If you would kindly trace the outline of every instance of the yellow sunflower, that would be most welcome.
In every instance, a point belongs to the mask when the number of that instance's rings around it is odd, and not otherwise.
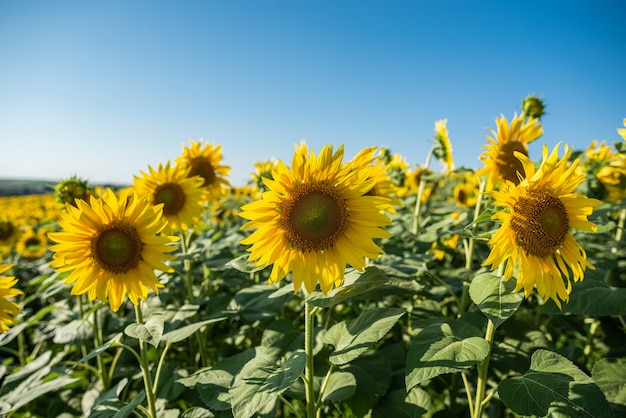
[[[61,180],[55,187],[54,193],[58,202],[64,204],[69,203],[76,207],[75,199],[81,199],[86,201],[92,192],[92,190],[87,181],[76,176],[73,176],[68,179]]]
[[[112,311],[117,311],[127,294],[133,304],[137,305],[140,299],[146,299],[150,288],[156,293],[164,286],[158,282],[155,271],[173,272],[172,268],[163,263],[175,257],[167,253],[174,251],[177,247],[171,244],[179,239],[175,237],[158,235],[167,222],[162,218],[162,206],[152,204],[148,197],[141,197],[134,193],[122,193],[118,196],[108,188],[100,198],[90,197],[90,203],[76,199],[77,208],[66,203],[66,211],[59,221],[61,232],[49,232],[48,237],[57,244],[49,248],[55,253],[50,264],[58,272],[71,272],[64,282],[68,284],[73,283],[71,294],[76,295],[87,293],[90,300],[97,298],[105,304],[107,297]]]
[[[515,115],[510,124],[504,116],[496,119],[497,131],[490,129],[494,137],[487,137],[488,145],[483,146],[486,150],[478,157],[485,165],[477,172],[477,176],[488,175],[486,188],[490,190],[501,182],[507,180],[516,184],[520,182],[518,174],[525,178],[523,165],[515,155],[516,151],[528,157],[528,144],[543,135],[543,128],[536,118],[528,118],[522,113],[519,117]]]
[[[604,201],[617,203],[626,197],[626,156],[620,153],[611,146],[607,145],[605,141],[599,143],[594,139],[585,153],[586,159],[583,164],[581,170],[593,176],[598,181],[591,184],[591,191],[598,194],[593,197],[597,197]]]
[[[206,143],[201,140],[196,142],[192,138],[189,147],[183,146],[182,155],[175,159],[176,164],[185,167],[190,167],[189,176],[192,177],[198,175],[203,179],[203,185],[207,192],[206,198],[213,200],[223,196],[231,186],[226,178],[229,174],[231,168],[229,166],[221,165],[222,157],[222,146],[211,143]]]
[[[455,187],[453,192],[456,205],[461,207],[472,208],[476,205],[480,191],[480,184],[479,177],[473,172],[463,173],[460,182]]]
[[[435,150],[434,154],[444,165],[448,171],[454,171],[454,164],[452,152],[452,148],[448,133],[447,124],[447,119],[443,119],[435,122],[435,131],[436,133],[435,138],[439,146]]]
[[[1,276],[13,266],[9,264],[0,264],[0,333],[5,332],[10,328],[8,327],[14,323],[14,318],[20,311],[19,305],[16,303],[7,299],[23,294],[21,290],[12,288],[17,283],[17,279],[11,276]]]
[[[46,253],[48,245],[48,240],[47,235],[48,229],[42,228],[36,229],[31,227],[27,227],[16,244],[16,250],[23,258],[32,259],[36,259],[41,257]]]
[[[517,185],[507,180],[501,190],[491,192],[495,206],[505,208],[494,215],[493,219],[501,220],[502,224],[489,242],[492,251],[484,263],[494,269],[504,263],[504,280],[508,280],[518,268],[516,291],[523,289],[526,297],[536,288],[541,298],[552,298],[560,308],[560,301],[568,301],[571,290],[570,272],[575,282],[583,280],[585,268],[595,269],[588,261],[584,250],[573,237],[571,229],[595,231],[597,227],[586,218],[602,202],[574,192],[585,176],[577,170],[578,158],[568,167],[568,162],[572,149],[565,145],[565,154],[562,159],[558,159],[559,143],[549,155],[547,146],[543,146],[541,166],[536,170],[529,158],[520,153],[515,153],[523,165],[527,177]]]
[[[378,196],[366,196],[374,183],[371,166],[353,169],[342,163],[344,152],[343,146],[333,153],[333,146],[325,146],[317,156],[312,150],[307,156],[297,144],[290,169],[280,159],[271,179],[264,179],[269,190],[263,194],[261,199],[243,206],[240,216],[250,221],[243,225],[241,229],[257,229],[241,243],[245,245],[251,245],[249,259],[258,266],[273,265],[269,279],[269,283],[277,283],[291,271],[296,292],[303,283],[307,292],[313,291],[319,281],[321,290],[326,294],[335,286],[340,286],[343,282],[346,263],[358,270],[363,270],[366,265],[366,258],[379,258],[383,251],[373,240],[390,236],[384,228],[391,221],[383,212],[389,205],[388,199]]]
[[[192,228],[194,224],[199,224],[201,215],[204,210],[204,191],[202,178],[198,176],[189,176],[190,167],[172,166],[167,162],[164,166],[160,163],[156,169],[149,166],[149,173],[141,171],[141,177],[134,176],[133,190],[139,195],[148,195],[153,205],[163,204],[163,216],[167,221],[167,225],[164,229],[164,233],[172,233],[176,231],[185,231]]]

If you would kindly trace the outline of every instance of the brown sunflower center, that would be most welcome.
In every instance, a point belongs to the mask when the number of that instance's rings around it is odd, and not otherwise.
[[[510,141],[502,144],[499,149],[495,164],[499,172],[504,179],[512,182],[516,185],[520,183],[518,176],[518,171],[523,177],[525,173],[522,162],[514,155],[515,151],[519,152],[526,156],[529,155],[525,145],[518,141]]]
[[[13,225],[10,221],[6,222],[4,222],[0,221],[0,241],[5,240],[13,236],[15,229]]]
[[[33,246],[38,246],[42,245],[42,243],[39,238],[35,237],[28,237],[24,242],[24,246],[27,248]]]
[[[97,263],[100,267],[116,274],[127,272],[136,268],[142,258],[143,246],[139,235],[135,227],[123,221],[114,221],[107,225],[94,236],[91,243],[91,252]]]
[[[209,186],[215,183],[216,177],[215,169],[209,160],[205,158],[195,158],[190,162],[191,168],[189,176],[192,177],[196,175],[200,176],[204,179],[203,186]]]
[[[164,203],[163,210],[164,215],[169,216],[178,214],[184,206],[186,198],[183,189],[179,184],[173,183],[166,183],[158,186],[154,194],[154,204]]]
[[[292,244],[296,247],[306,251],[316,251],[331,247],[344,233],[347,227],[348,219],[348,210],[344,199],[332,187],[322,184],[308,184],[297,187],[282,204],[280,208],[281,212],[280,224]]]
[[[543,258],[551,256],[563,244],[569,229],[569,218],[563,202],[553,194],[546,190],[538,190],[530,191],[526,197],[522,197],[514,204],[511,225],[518,245],[530,255]]]

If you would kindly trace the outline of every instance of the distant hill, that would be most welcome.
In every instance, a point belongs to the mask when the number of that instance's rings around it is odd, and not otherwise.
[[[10,179],[0,179],[0,196],[10,196],[34,194],[42,194],[51,193],[54,191],[55,181]]]

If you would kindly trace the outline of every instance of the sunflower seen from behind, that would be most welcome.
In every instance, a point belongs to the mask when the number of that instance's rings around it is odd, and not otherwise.
[[[76,200],[76,208],[67,202],[65,211],[59,220],[60,232],[49,232],[48,237],[56,243],[49,248],[54,254],[50,264],[59,273],[70,272],[65,280],[65,284],[73,284],[71,291],[72,295],[87,294],[90,300],[97,299],[104,303],[108,302],[113,311],[117,311],[127,296],[134,305],[147,298],[150,289],[156,293],[164,286],[159,282],[154,271],[173,272],[172,268],[164,263],[176,257],[169,254],[178,248],[173,244],[178,238],[159,234],[166,222],[162,217],[162,205],[153,205],[147,197],[142,197],[124,190],[118,197],[111,189],[107,189],[101,198],[90,197],[89,203],[82,200]]]
[[[21,290],[13,288],[17,283],[17,279],[12,276],[4,276],[3,274],[7,272],[13,266],[10,264],[0,264],[0,333],[6,332],[14,322],[14,317],[20,313],[20,308],[18,304],[10,299],[23,294]]]
[[[489,242],[491,251],[484,263],[494,269],[504,264],[503,279],[507,280],[517,273],[516,291],[523,290],[527,298],[535,287],[543,299],[551,298],[560,308],[562,301],[568,301],[571,290],[571,279],[575,282],[583,280],[586,268],[595,269],[588,261],[585,251],[573,236],[572,229],[587,231],[596,231],[596,226],[586,219],[601,202],[575,192],[585,177],[578,169],[579,159],[568,165],[572,149],[565,145],[564,155],[560,160],[558,154],[559,144],[550,152],[545,144],[542,151],[543,158],[540,167],[536,170],[532,161],[520,152],[516,154],[523,166],[527,177],[518,184],[508,181],[498,190],[494,190],[489,193],[494,199],[494,206],[501,208],[492,218],[501,221],[501,225]]]
[[[516,156],[516,152],[528,157],[528,144],[540,137],[543,133],[543,127],[537,118],[527,117],[523,113],[519,116],[515,115],[509,124],[506,117],[502,116],[496,119],[497,130],[489,129],[494,137],[487,137],[488,144],[484,146],[485,150],[479,158],[485,165],[477,172],[478,176],[488,175],[486,189],[490,190],[504,181],[508,181],[518,184],[521,177],[525,177],[524,166]]]
[[[133,190],[140,196],[147,195],[153,205],[162,205],[163,218],[168,222],[163,232],[168,233],[187,231],[200,223],[200,218],[204,210],[205,192],[202,178],[198,176],[190,176],[190,167],[173,166],[168,161],[165,165],[159,164],[156,169],[149,165],[148,172],[141,171],[141,176],[134,176]]]
[[[434,150],[434,154],[444,165],[447,171],[454,171],[454,162],[452,152],[452,147],[449,136],[447,126],[447,119],[442,119],[435,122],[435,139],[438,145]]]
[[[366,258],[379,258],[383,251],[373,240],[390,236],[384,227],[390,224],[390,219],[382,212],[388,208],[389,200],[383,197],[365,195],[374,185],[370,166],[352,169],[342,162],[344,154],[343,146],[333,153],[333,146],[326,145],[317,156],[313,150],[305,153],[302,146],[296,148],[289,168],[280,159],[272,174],[273,179],[263,180],[268,188],[261,199],[243,206],[240,216],[248,220],[241,229],[256,229],[241,243],[249,246],[249,260],[260,266],[273,265],[268,282],[277,283],[291,272],[296,293],[304,285],[307,292],[312,292],[318,284],[324,294],[343,283],[345,269],[347,264],[361,271],[366,267]]]
[[[222,146],[211,143],[207,143],[201,140],[195,141],[192,138],[188,146],[183,145],[182,154],[176,158],[175,163],[182,167],[189,167],[189,177],[200,176],[203,180],[203,186],[206,192],[205,197],[211,201],[222,197],[231,186],[227,179],[231,169],[230,167],[222,164]]]

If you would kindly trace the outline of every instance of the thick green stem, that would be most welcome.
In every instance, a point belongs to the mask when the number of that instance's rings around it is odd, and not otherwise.
[[[103,337],[102,324],[100,320],[99,314],[100,310],[96,307],[90,309],[93,315],[93,320],[92,324],[93,328],[94,342],[96,348],[103,346]],[[110,387],[110,383],[109,374],[106,369],[104,362],[103,355],[105,353],[99,353],[96,357],[97,365],[99,372],[100,377],[102,381],[104,390],[108,390]]]
[[[421,205],[422,196],[426,185],[426,172],[430,164],[436,146],[430,149],[425,162],[422,173],[421,173],[414,213],[413,220],[413,229],[412,231],[414,235],[418,235],[419,228]]]
[[[314,334],[314,308],[305,302],[305,351],[306,355],[305,378],[304,380],[306,393],[307,411],[307,418],[316,418],[316,404],[314,384],[314,344],[313,340]]]
[[[485,334],[485,338],[489,345],[489,352],[486,358],[478,364],[477,371],[478,369],[478,377],[476,390],[476,394],[474,402],[474,411],[473,418],[481,418],[485,406],[484,399],[485,401],[486,386],[488,377],[488,373],[493,341],[495,333],[495,327],[492,321],[488,319],[487,328]]]
[[[143,376],[145,390],[148,403],[150,418],[157,418],[156,410],[155,395],[150,372],[150,367],[146,342],[145,340],[139,338],[140,354],[141,362],[140,364]],[[135,305],[136,320],[138,324],[143,324],[142,310],[140,304]]]
[[[615,236],[615,240],[618,247],[622,237],[626,219],[626,208],[622,208],[619,214],[618,223]],[[616,246],[615,251],[617,248]]]

